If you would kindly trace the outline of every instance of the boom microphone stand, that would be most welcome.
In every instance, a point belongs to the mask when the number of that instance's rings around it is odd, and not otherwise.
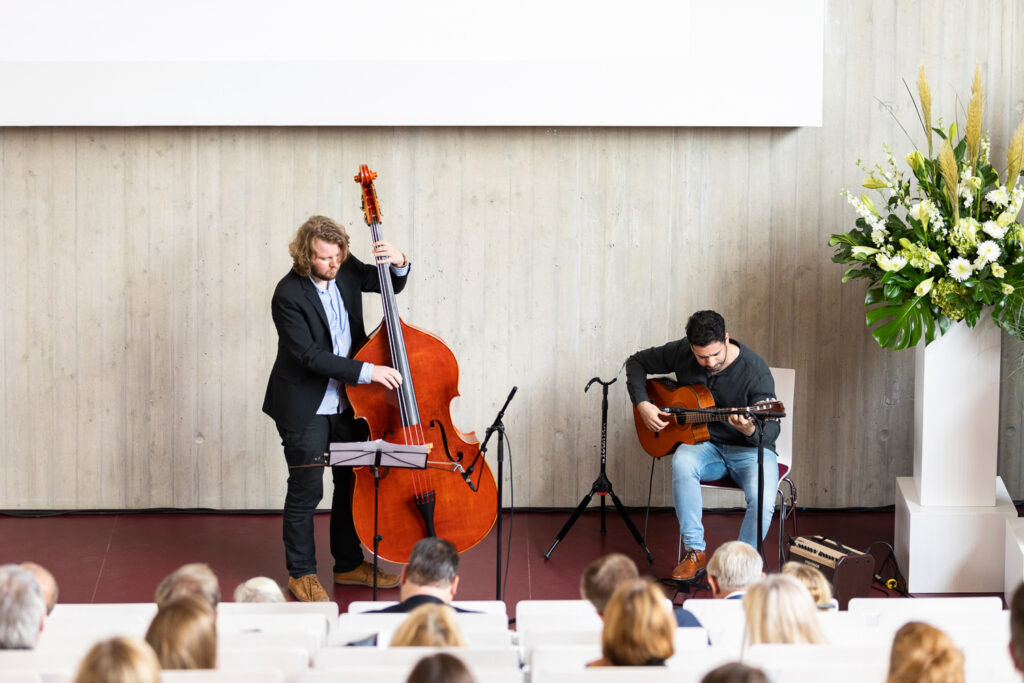
[[[497,466],[497,517],[496,570],[496,600],[502,600],[501,585],[502,502],[503,498],[503,467],[504,445],[506,440],[505,427],[502,422],[504,413],[515,394],[518,386],[514,386],[491,426],[487,428],[484,441],[477,456],[486,457],[487,445],[493,433],[498,432]]]
[[[553,544],[544,555],[545,559],[549,559],[556,546],[560,543],[589,504],[594,494],[600,495],[601,523],[601,535],[606,534],[605,515],[605,496],[610,495],[615,506],[627,527],[644,552],[649,564],[653,564],[653,557],[643,539],[627,514],[619,499],[615,494],[611,483],[606,476],[607,425],[608,405],[608,387],[617,380],[617,377],[606,383],[597,377],[593,377],[584,388],[585,393],[595,381],[603,386],[602,411],[601,444],[600,470],[598,477],[594,482],[590,491],[581,501],[567,522],[559,532]]]

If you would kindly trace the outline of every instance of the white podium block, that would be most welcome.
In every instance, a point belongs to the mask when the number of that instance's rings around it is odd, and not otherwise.
[[[963,593],[980,592],[997,593],[1004,590],[1004,566],[1006,554],[1006,521],[1017,519],[1016,509],[1001,479],[995,478],[996,504],[975,507],[922,505],[913,477],[898,477],[895,510],[895,553],[898,562],[907,579],[910,593]]]
[[[1024,579],[1024,518],[1017,518],[1006,521],[1005,532],[1004,598],[1008,606],[1011,601],[1012,595]]]
[[[962,323],[952,325],[947,333],[929,345],[915,348],[915,403],[914,478],[921,504],[927,506],[980,506],[996,504],[996,473],[998,439],[1001,330],[984,315],[973,330]]]

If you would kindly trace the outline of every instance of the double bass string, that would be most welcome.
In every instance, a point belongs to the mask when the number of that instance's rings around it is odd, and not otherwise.
[[[400,328],[400,321],[396,308],[395,297],[390,276],[390,263],[376,263],[381,292],[386,295],[381,299],[384,310],[385,328],[388,336],[389,348],[393,367],[398,366],[398,351],[404,344]],[[409,439],[405,432],[411,429],[415,445],[421,445],[426,443],[420,420],[414,418],[412,407],[405,401],[405,393],[415,402],[415,395],[411,384],[396,389],[398,406],[402,424],[407,428],[403,430],[402,443],[408,443]],[[431,489],[429,469],[420,472],[415,470],[410,472],[414,493],[421,494]],[[381,227],[378,221],[370,224],[372,239],[374,243],[382,241],[383,237]],[[411,377],[403,377],[403,382],[412,383]]]

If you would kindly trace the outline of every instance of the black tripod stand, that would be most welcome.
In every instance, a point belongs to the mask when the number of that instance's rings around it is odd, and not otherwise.
[[[643,550],[649,564],[653,563],[653,557],[640,534],[628,516],[623,506],[613,490],[612,485],[606,475],[606,455],[607,433],[608,399],[608,388],[616,379],[606,382],[595,376],[586,384],[585,393],[595,381],[603,386],[600,472],[590,491],[581,501],[567,522],[559,532],[554,542],[544,555],[547,560],[555,548],[564,538],[582,513],[587,507],[596,493],[600,496],[601,516],[601,534],[606,534],[605,513],[605,496],[610,495],[613,502],[623,520],[637,542]]]

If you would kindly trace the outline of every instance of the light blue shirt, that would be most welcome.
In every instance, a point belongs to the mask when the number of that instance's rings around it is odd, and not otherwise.
[[[347,357],[351,349],[352,340],[347,311],[335,281],[330,279],[325,289],[321,289],[311,277],[327,316],[332,342],[332,352],[339,357]],[[317,411],[317,415],[334,414],[343,412],[350,406],[341,388],[341,382],[334,378],[330,378],[325,394]],[[370,384],[374,365],[364,362],[360,371],[358,384]],[[390,267],[397,276],[405,276],[409,270],[409,262],[403,268]]]

